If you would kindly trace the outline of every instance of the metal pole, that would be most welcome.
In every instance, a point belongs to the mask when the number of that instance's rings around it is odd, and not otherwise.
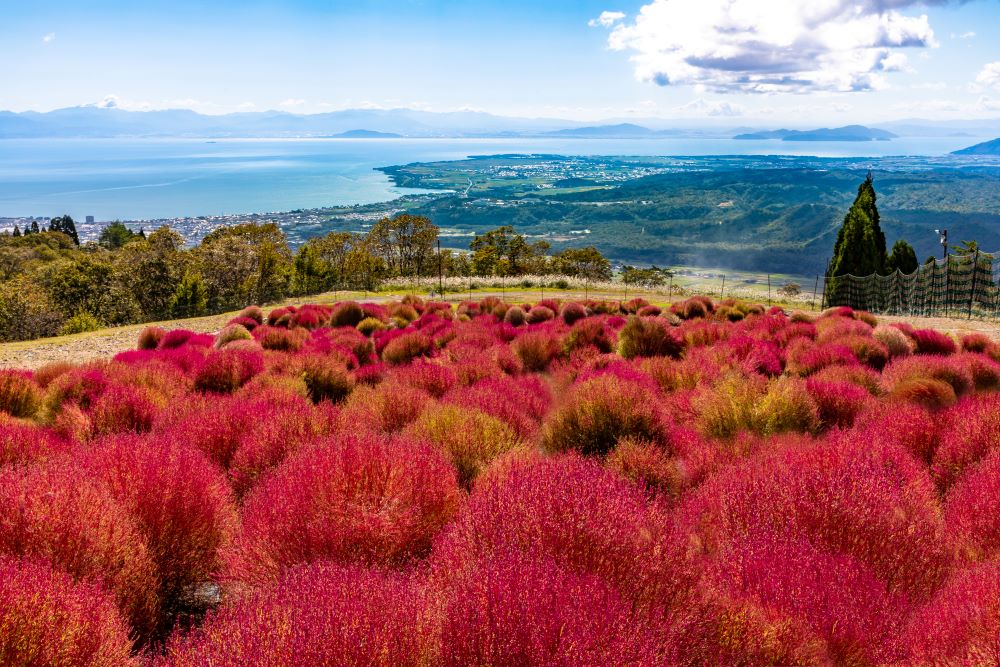
[[[813,298],[812,300],[811,309],[815,311],[815,302],[818,290],[819,276],[817,273],[814,287]]]
[[[771,287],[770,274],[767,275],[768,289],[768,305],[770,308],[771,304]]]
[[[672,299],[673,274],[671,273],[669,280],[668,299]]]
[[[826,300],[827,296],[828,280],[828,275],[824,273],[823,281],[824,285],[822,295],[820,311],[825,309],[827,304]]]
[[[722,283],[720,293],[720,299],[724,298],[725,281],[726,278],[724,273],[722,276]]]

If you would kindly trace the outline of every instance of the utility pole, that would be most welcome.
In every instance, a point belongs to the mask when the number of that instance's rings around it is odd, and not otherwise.
[[[443,298],[443,279],[442,264],[441,245],[440,238],[438,238],[437,241],[438,266],[439,280],[439,298]]]

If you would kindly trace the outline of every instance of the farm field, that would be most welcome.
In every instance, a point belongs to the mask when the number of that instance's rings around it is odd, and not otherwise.
[[[840,308],[817,313],[697,296],[678,301],[614,300],[611,294],[541,296],[512,292],[453,303],[417,298],[301,304],[163,326],[136,327],[102,343],[103,359],[72,363],[72,347],[32,368],[0,371],[0,664],[65,665],[832,665],[994,664],[1000,627],[1000,347],[991,323],[903,321]]]

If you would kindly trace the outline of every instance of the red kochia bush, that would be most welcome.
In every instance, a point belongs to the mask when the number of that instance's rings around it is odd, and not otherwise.
[[[211,352],[198,372],[195,379],[195,387],[202,391],[224,393],[235,391],[264,369],[263,355],[259,351],[247,349],[224,349]]]
[[[520,360],[524,369],[529,372],[539,372],[544,371],[559,353],[561,346],[559,340],[551,331],[527,331],[516,338],[511,344],[511,348]]]
[[[74,581],[71,576],[53,569],[42,563],[0,557],[0,663],[5,665],[46,666],[50,665],[123,667],[137,664],[137,660],[131,656],[131,643],[127,626],[115,608],[114,599],[94,583]]]
[[[137,349],[142,350],[152,350],[156,349],[167,332],[159,326],[148,326],[143,329],[138,336],[137,345]]]
[[[945,519],[949,530],[955,538],[962,556],[968,560],[979,561],[993,559],[1000,551],[1000,513],[996,512],[997,503],[1000,498],[1000,452],[994,451],[974,467],[962,475],[945,497]]]
[[[904,597],[887,592],[886,586],[864,564],[847,555],[824,552],[804,538],[778,538],[766,531],[752,534],[738,541],[710,566],[698,588],[702,597],[674,625],[671,645],[674,662],[688,664],[808,664],[868,665],[893,663],[904,655],[897,637],[910,606]]]
[[[117,384],[112,384],[93,404],[89,414],[94,432],[98,435],[128,432],[146,432],[151,429],[158,407],[150,397],[150,393],[141,388]]]
[[[778,536],[800,536],[824,549],[845,554],[865,564],[889,589],[921,600],[931,593],[944,578],[952,562],[935,489],[925,469],[901,447],[836,438],[806,448],[795,446],[774,448],[758,453],[754,459],[724,469],[698,488],[680,510],[682,530],[707,558],[722,558],[732,541],[767,530]]]
[[[64,439],[51,430],[42,428],[32,424],[21,423],[7,418],[0,417],[0,468],[13,463],[20,464],[47,459],[65,450],[67,444]]]
[[[679,357],[684,346],[663,318],[630,316],[626,324],[619,333],[619,353],[625,358],[662,356]]]
[[[433,342],[431,338],[417,330],[393,338],[382,351],[382,359],[387,363],[394,365],[406,364],[418,357],[430,355],[433,350]]]
[[[986,665],[996,664],[998,652],[997,638],[1000,634],[1000,562],[995,561],[954,574],[951,579],[911,620],[904,639],[910,648],[908,664],[935,665]]]
[[[139,636],[148,638],[157,625],[157,582],[156,569],[136,520],[123,506],[111,498],[107,488],[86,476],[80,468],[66,464],[50,464],[45,467],[11,468],[0,472],[0,553],[29,558],[43,558],[77,578],[98,581],[111,593]]]
[[[429,445],[366,434],[329,440],[301,450],[260,483],[247,499],[241,512],[242,530],[228,558],[230,578],[249,583],[273,579],[285,568],[320,559],[328,559],[343,563],[396,565],[427,552],[433,535],[449,520],[457,507],[459,496],[455,470],[444,456]]]
[[[537,376],[526,376],[514,379],[508,375],[496,378],[486,378],[470,386],[456,388],[445,395],[444,401],[471,408],[481,410],[509,424],[523,438],[528,439],[538,431],[540,421],[549,408],[552,398],[548,386]]]
[[[579,320],[587,317],[587,312],[585,307],[581,304],[574,302],[567,302],[561,307],[560,315],[565,323],[568,325],[572,325]]]
[[[170,438],[119,436],[98,443],[79,457],[81,465],[91,477],[101,481],[115,500],[137,520],[137,527],[146,539],[150,554],[158,569],[160,601],[167,615],[177,611],[185,596],[190,597],[194,587],[211,579],[219,569],[218,550],[231,539],[236,525],[236,513],[231,491],[221,470],[215,467],[203,453],[186,443]]]
[[[934,454],[932,465],[933,473],[939,485],[945,490],[957,481],[964,471],[973,466],[989,454],[1000,449],[1000,396],[993,394],[984,394],[966,398],[946,414],[945,423],[941,429],[940,444]]]
[[[474,665],[650,665],[657,663],[655,635],[614,588],[601,578],[564,569],[550,558],[534,558],[514,552],[496,556],[472,569],[461,573],[449,585],[440,648],[441,664],[447,667]]]
[[[435,544],[432,562],[437,577],[452,581],[456,573],[519,550],[533,559],[548,558],[570,571],[596,576],[613,585],[627,600],[644,605],[668,605],[674,594],[686,584],[674,566],[674,551],[669,540],[669,520],[659,505],[648,500],[642,490],[597,463],[572,455],[551,458],[525,457],[511,461],[500,472],[481,478],[458,518],[445,530]]]
[[[424,609],[417,585],[408,575],[325,563],[292,569],[278,584],[255,591],[247,597],[220,608],[190,635],[177,637],[167,648],[166,656],[155,664],[159,667],[196,667],[208,665],[239,665],[243,667],[271,667],[277,665],[294,665],[298,667],[319,667],[336,664],[346,667],[415,667],[426,664],[428,634],[425,629]]]
[[[954,339],[940,332],[930,329],[913,330],[911,335],[917,347],[918,354],[947,355],[957,352],[957,346]]]

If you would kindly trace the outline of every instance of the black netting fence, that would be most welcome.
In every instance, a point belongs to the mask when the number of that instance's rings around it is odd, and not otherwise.
[[[825,278],[824,306],[845,305],[875,313],[916,316],[966,317],[985,319],[1000,317],[1000,294],[994,261],[1000,253],[977,252],[950,256],[945,260],[929,262],[908,275],[897,272],[886,276],[874,275],[861,277],[849,275]]]

